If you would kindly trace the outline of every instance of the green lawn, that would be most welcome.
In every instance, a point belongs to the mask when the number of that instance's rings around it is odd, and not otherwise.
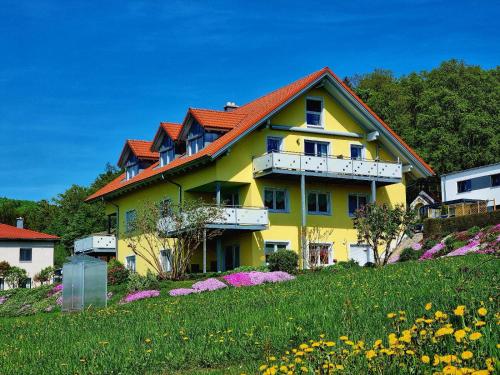
[[[488,256],[472,255],[461,257],[422,262],[409,262],[392,265],[382,269],[360,269],[310,273],[298,276],[296,280],[280,284],[228,289],[176,298],[167,296],[167,289],[162,289],[162,297],[123,305],[112,304],[108,309],[77,314],[48,313],[18,318],[0,318],[0,374],[96,374],[243,373],[255,373],[268,355],[278,356],[288,348],[323,334],[334,340],[343,335],[368,342],[386,336],[390,328],[386,313],[405,309],[409,323],[423,314],[425,304],[431,301],[438,310],[451,311],[460,303],[474,310],[483,300],[490,313],[498,312],[499,260]],[[482,345],[490,356],[498,356],[496,345],[499,341],[498,325],[491,325]],[[164,288],[171,288],[176,284],[168,283]]]

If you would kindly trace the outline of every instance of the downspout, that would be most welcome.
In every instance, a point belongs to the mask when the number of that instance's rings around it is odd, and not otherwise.
[[[179,205],[183,204],[182,203],[182,198],[183,190],[182,185],[181,185],[174,181],[166,178],[165,177],[162,173],[161,178],[167,182],[169,182],[177,186],[179,190]]]
[[[116,230],[116,258],[118,261],[118,252],[119,244],[120,224],[120,213],[119,206],[110,201],[108,201],[108,203],[116,208],[117,215]],[[105,201],[103,196],[102,200],[103,202]]]

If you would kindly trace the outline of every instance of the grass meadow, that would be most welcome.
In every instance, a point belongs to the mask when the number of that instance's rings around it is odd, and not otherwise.
[[[320,337],[338,342],[340,336],[347,335],[354,340],[363,340],[368,343],[387,336],[392,329],[387,313],[403,309],[409,324],[425,313],[424,306],[431,302],[434,309],[451,312],[459,305],[465,305],[468,311],[474,311],[484,304],[492,316],[498,311],[499,279],[499,259],[484,255],[472,255],[431,261],[398,263],[381,269],[364,268],[306,273],[289,282],[242,288],[233,288],[179,297],[169,297],[166,292],[173,287],[185,286],[190,283],[163,283],[161,297],[118,306],[119,290],[107,309],[74,314],[46,313],[14,318],[0,318],[0,374],[167,374],[178,373],[223,374],[258,373],[261,366],[274,356],[278,357],[288,349]],[[491,320],[482,328],[483,336],[474,346],[475,356],[498,357],[499,326]],[[346,373],[360,374],[369,372],[366,362],[353,369],[345,368]],[[426,371],[408,368],[401,373],[421,373]]]

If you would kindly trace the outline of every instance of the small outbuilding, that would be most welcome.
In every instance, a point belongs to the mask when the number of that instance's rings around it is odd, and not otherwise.
[[[67,258],[69,261],[63,265],[63,296],[62,311],[79,311],[91,307],[102,308],[107,306],[107,263],[99,259],[85,255],[78,255]]]

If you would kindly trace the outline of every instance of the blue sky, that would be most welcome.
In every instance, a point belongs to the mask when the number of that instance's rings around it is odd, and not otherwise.
[[[221,109],[227,100],[242,104],[324,66],[329,66],[340,76],[369,72],[378,67],[393,70],[397,75],[433,68],[445,59],[456,58],[488,68],[498,65],[500,54],[498,24],[500,5],[498,1],[288,1],[91,1],[3,0],[0,4],[0,160],[0,196],[22,199],[50,199],[73,184],[88,184],[103,170],[107,162],[116,163],[125,139],[152,139],[160,121],[182,121],[188,106]]]

